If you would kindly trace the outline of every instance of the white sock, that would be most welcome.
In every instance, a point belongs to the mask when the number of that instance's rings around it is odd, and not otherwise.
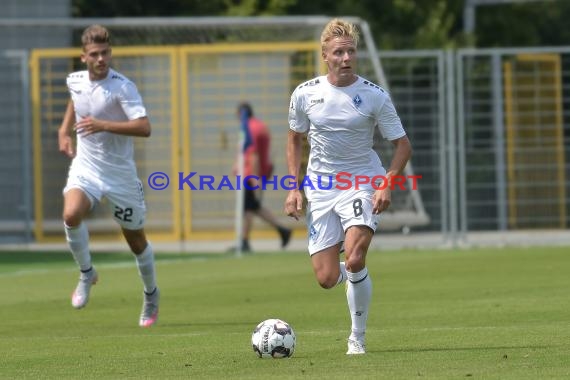
[[[345,282],[347,279],[347,273],[345,265],[345,262],[340,262],[339,265],[339,269],[340,273],[338,278],[337,281],[336,285],[338,285]]]
[[[143,252],[139,255],[135,255],[135,259],[137,264],[138,270],[144,286],[144,291],[148,294],[153,292],[156,288],[156,281],[154,259],[154,255],[150,241],[147,246]]]
[[[86,271],[90,269],[92,265],[91,262],[91,256],[89,250],[89,234],[86,225],[82,222],[76,227],[69,227],[64,222],[64,227],[67,241],[72,254],[81,271]]]
[[[367,268],[365,268],[356,273],[347,272],[348,281],[347,282],[347,299],[352,322],[350,339],[356,339],[362,342],[364,337],[369,307],[371,299],[372,289],[372,282],[368,274]]]

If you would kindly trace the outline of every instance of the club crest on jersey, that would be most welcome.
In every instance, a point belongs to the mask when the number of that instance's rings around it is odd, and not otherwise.
[[[358,94],[353,98],[353,101],[354,105],[358,108],[361,104],[362,103],[362,99],[360,98]]]
[[[102,93],[103,93],[103,96],[105,99],[107,101],[112,98],[112,93],[108,89],[104,89]]]

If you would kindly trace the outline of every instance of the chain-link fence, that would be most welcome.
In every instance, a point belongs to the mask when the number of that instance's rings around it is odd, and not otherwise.
[[[457,240],[469,231],[539,229],[566,229],[568,222],[568,122],[568,48],[514,49],[403,51],[378,52],[364,48],[359,59],[360,73],[373,81],[382,82],[389,90],[414,147],[414,156],[409,169],[420,177],[417,192],[397,193],[394,200],[396,210],[409,212],[412,217],[426,216],[422,223],[406,225],[406,215],[394,225],[441,233],[445,237]],[[155,81],[135,62],[136,50],[149,47],[129,49],[130,58],[120,56],[117,62],[140,82],[158,125],[164,125],[180,134],[154,145],[147,158],[154,157],[140,172],[143,177],[156,167],[189,170],[202,160],[204,170],[222,172],[236,157],[227,149],[222,153],[215,146],[226,146],[237,139],[238,126],[235,117],[235,102],[250,97],[257,112],[276,132],[277,156],[283,156],[280,134],[285,129],[285,104],[293,85],[320,72],[318,47],[294,53],[284,60],[271,53],[270,47],[278,40],[297,38],[297,43],[314,43],[324,20],[304,20],[306,28],[301,28],[298,20],[285,18],[283,25],[246,25],[242,22],[223,27],[218,19],[202,19],[204,25],[184,30],[185,19],[170,19],[170,25],[160,25],[159,20],[149,21],[146,26],[131,25],[125,20],[108,20],[115,37],[114,43],[139,43],[147,47],[150,41],[172,50],[177,69],[161,66],[167,76]],[[60,184],[51,190],[38,188],[38,172],[31,159],[36,150],[31,145],[33,109],[38,109],[39,147],[52,153],[41,156],[41,163],[65,176],[65,169],[54,149],[54,130],[60,121],[65,98],[64,73],[73,68],[73,60],[68,51],[60,63],[53,61],[38,71],[38,99],[42,98],[44,106],[37,108],[26,90],[30,76],[26,51],[5,53],[0,81],[14,91],[3,92],[0,125],[3,161],[0,201],[4,203],[0,226],[7,236],[17,229],[22,237],[36,221],[39,191],[45,205],[54,208],[41,213],[58,225]],[[168,218],[155,218],[170,228],[174,238],[189,238],[199,229],[231,225],[232,199],[222,200],[209,199],[207,194],[195,194],[190,202],[175,196],[158,199],[147,191],[149,201],[167,210]],[[87,21],[66,24],[70,40],[76,44],[79,32]],[[272,194],[267,203],[279,214],[282,203],[281,194]],[[378,138],[375,145],[385,158],[390,156],[390,145]],[[223,62],[235,67],[233,75],[212,72]],[[172,73],[184,83],[172,99]],[[246,48],[253,40],[258,44],[257,53]],[[283,81],[282,89],[277,90],[268,84]],[[179,151],[169,157],[156,152],[175,151],[178,145]],[[197,213],[194,219],[187,219],[188,207]],[[278,164],[284,169],[283,157],[278,157]],[[170,98],[179,108],[169,108]],[[145,61],[142,67],[156,67]],[[237,56],[236,45],[243,46]],[[183,145],[173,144],[179,138]]]

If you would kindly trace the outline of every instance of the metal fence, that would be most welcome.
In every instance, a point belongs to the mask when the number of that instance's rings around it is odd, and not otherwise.
[[[500,231],[534,229],[566,229],[568,225],[568,155],[569,64],[570,48],[554,48],[405,51],[381,51],[379,55],[390,92],[414,147],[413,171],[420,176],[418,194],[430,222],[412,230],[437,232],[454,242],[466,237],[469,231]],[[0,139],[2,159],[0,163],[0,240],[14,239],[29,240],[33,238],[30,232],[34,226],[33,203],[32,126],[30,97],[28,91],[30,78],[28,51],[1,51],[0,83],[11,90],[0,94]],[[376,73],[371,60],[361,60],[361,75],[374,78]],[[54,202],[55,195],[45,193],[44,202]],[[196,204],[198,212],[207,199]],[[193,68],[188,75],[200,73]],[[41,145],[49,141],[40,138]]]
[[[458,123],[459,141],[462,147],[460,158],[462,162],[460,166],[463,185],[460,202],[464,211],[461,218],[464,230],[511,230],[533,228],[546,228],[563,229],[568,227],[568,187],[567,174],[568,148],[569,77],[568,67],[570,50],[566,48],[550,48],[546,49],[500,49],[473,51],[469,50],[459,51],[456,58],[458,73]]]
[[[551,48],[479,49],[380,52],[381,61],[390,85],[391,92],[414,147],[414,165],[416,173],[423,175],[420,189],[426,210],[433,222],[425,230],[441,230],[444,237],[454,242],[466,239],[469,231],[507,231],[531,229],[567,229],[569,212],[568,179],[569,144],[570,78],[570,48],[564,47]]]
[[[137,48],[116,47],[113,51],[113,66],[136,83],[148,109],[153,130],[151,139],[135,139],[135,152],[139,177],[144,180],[157,171],[170,177],[170,186],[162,192],[145,186],[145,197],[149,206],[148,223],[144,226],[153,240],[171,241],[177,239],[212,238],[232,234],[235,192],[225,188],[212,191],[196,182],[197,192],[180,181],[177,173],[189,174],[207,175],[218,179],[230,175],[236,155],[236,146],[239,122],[236,116],[236,105],[245,98],[255,105],[256,113],[271,126],[275,146],[271,149],[276,158],[276,173],[284,173],[284,145],[276,143],[286,140],[287,125],[278,115],[286,112],[291,88],[299,80],[292,81],[289,72],[294,71],[306,77],[312,76],[316,69],[311,63],[319,46],[313,42],[308,43],[236,44],[231,47],[216,45],[147,46],[142,52]],[[35,49],[31,56],[32,87],[34,152],[33,157],[35,187],[34,194],[35,237],[40,240],[61,239],[62,190],[69,160],[58,153],[57,134],[68,98],[64,77],[75,68],[77,51],[73,49]],[[118,235],[117,227],[109,223],[110,213],[104,206],[95,210],[90,216],[90,230],[100,235]],[[271,190],[265,197],[265,204],[280,207],[283,195]]]
[[[29,87],[28,52],[19,50],[0,51],[0,86],[5,90],[0,92],[0,237],[0,241],[30,241],[32,224],[32,199],[31,128]]]
[[[235,115],[235,104],[245,99],[253,103],[257,114],[268,123],[274,137],[273,151],[277,174],[283,175],[286,171],[283,140],[287,130],[286,117],[289,97],[296,85],[324,71],[316,37],[329,19],[324,17],[285,17],[257,18],[92,19],[0,20],[0,31],[21,30],[22,35],[40,35],[49,30],[74,42],[60,42],[31,51],[29,66],[31,93],[30,106],[32,117],[33,220],[27,223],[33,225],[34,238],[42,240],[51,236],[61,240],[61,191],[65,178],[66,159],[57,153],[56,131],[61,121],[66,102],[65,75],[81,66],[76,57],[80,49],[67,47],[77,44],[82,30],[89,24],[100,23],[110,27],[114,40],[114,66],[133,79],[141,89],[156,128],[150,143],[136,141],[139,174],[143,180],[154,170],[167,170],[171,176],[180,170],[222,175],[231,172],[239,128]],[[147,231],[152,239],[189,239],[231,236],[235,198],[231,191],[202,192],[174,191],[169,198],[166,192],[146,191],[149,208],[149,221]],[[382,230],[427,224],[430,220],[424,210],[420,192],[408,188],[393,194],[393,206],[382,218]],[[383,73],[366,21],[349,17],[362,29],[361,51],[367,54],[372,82],[385,83]],[[119,235],[109,222],[105,208],[98,208],[90,219],[91,231],[116,239]],[[269,191],[264,198],[265,204],[289,224],[290,219],[281,214],[284,192]],[[375,147],[381,151],[391,146],[377,138]],[[256,232],[273,233],[265,225]],[[410,164],[406,174],[413,174]]]

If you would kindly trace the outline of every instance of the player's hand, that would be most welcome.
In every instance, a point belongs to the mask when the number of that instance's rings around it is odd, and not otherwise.
[[[59,151],[63,154],[70,158],[74,158],[75,154],[75,152],[72,138],[68,134],[60,133],[58,136]]]
[[[293,218],[298,221],[301,216],[302,207],[303,203],[303,198],[301,193],[298,189],[290,190],[285,201],[284,210],[287,215]]]
[[[391,190],[389,186],[382,189],[376,190],[373,196],[373,214],[379,214],[384,211],[388,209],[391,204]]]
[[[74,124],[74,129],[76,133],[80,134],[84,137],[95,133],[102,132],[103,128],[101,124],[97,119],[88,116],[81,119],[81,120]]]

